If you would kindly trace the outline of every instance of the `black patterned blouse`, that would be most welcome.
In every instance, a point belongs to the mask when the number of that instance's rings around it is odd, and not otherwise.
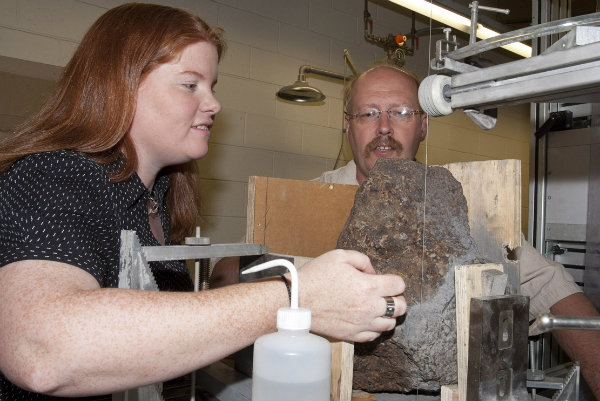
[[[49,260],[67,263],[78,267],[90,273],[98,282],[101,287],[118,287],[120,235],[121,229],[136,230],[141,246],[160,245],[152,234],[148,221],[147,201],[150,194],[137,175],[124,182],[115,183],[110,180],[107,173],[109,167],[101,165],[84,156],[72,151],[53,151],[28,156],[17,162],[0,177],[0,266],[23,260]],[[161,291],[191,291],[193,286],[186,264],[182,261],[150,262],[151,269]],[[12,385],[0,373],[0,401],[56,399],[25,392]],[[158,176],[154,188],[165,237],[169,236],[169,220],[164,198],[169,185],[168,176]]]

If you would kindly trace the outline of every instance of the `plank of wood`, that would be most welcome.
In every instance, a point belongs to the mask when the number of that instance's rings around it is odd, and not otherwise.
[[[354,344],[350,342],[341,341],[331,342],[332,350],[332,361],[331,382],[330,399],[333,401],[351,401],[352,397],[352,391]]]
[[[314,257],[335,248],[337,240],[352,207],[357,186],[253,176],[249,178],[247,220],[247,243],[264,243],[269,246],[269,252],[301,256]],[[521,169],[519,160],[491,160],[487,161],[455,163],[444,165],[462,185],[468,208],[468,217],[471,233],[480,250],[492,260],[504,260],[504,245],[513,248],[521,244]]]
[[[308,257],[316,257],[328,251],[336,248],[338,237],[343,228],[352,207],[357,186],[264,177],[250,177],[249,188],[247,231],[247,242],[267,244],[269,253],[275,253]]]
[[[264,223],[259,223],[262,224],[257,226],[255,219],[255,215],[260,214],[258,211],[265,209],[266,195],[266,180],[256,176],[250,176],[249,179],[248,189],[247,212],[246,243],[257,243],[255,240],[255,232],[257,239],[264,237]]]
[[[497,160],[455,163],[444,165],[462,185],[468,208],[468,217],[471,233],[480,250],[492,260],[499,261],[504,260],[504,245],[513,248],[521,245],[521,169],[520,160]]]
[[[440,401],[459,401],[458,391],[458,387],[457,383],[452,385],[447,385],[441,386],[441,388]]]
[[[468,357],[469,331],[470,301],[471,297],[479,297],[484,295],[482,281],[482,272],[486,270],[496,270],[503,271],[503,266],[499,264],[479,264],[475,265],[463,265],[455,267],[456,316],[457,338],[457,357],[458,379],[458,400],[466,400],[467,379]],[[488,295],[500,295],[498,294],[485,294]]]

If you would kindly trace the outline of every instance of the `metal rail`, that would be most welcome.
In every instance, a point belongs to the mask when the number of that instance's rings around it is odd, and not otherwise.
[[[600,317],[561,316],[554,316],[550,314],[541,314],[535,321],[530,330],[535,330],[540,329],[544,332],[556,329],[587,330],[600,330]]]
[[[262,255],[267,253],[267,246],[258,244],[232,243],[230,244],[219,244],[195,246],[186,245],[164,246],[145,246],[142,248],[146,262],[176,260],[201,259],[234,256],[243,256]]]
[[[600,12],[599,12],[576,17],[568,18],[536,25],[509,32],[487,39],[479,41],[446,54],[447,57],[456,60],[461,60],[471,56],[479,54],[489,50],[513,43],[553,34],[572,30],[575,26],[596,25],[600,25]]]

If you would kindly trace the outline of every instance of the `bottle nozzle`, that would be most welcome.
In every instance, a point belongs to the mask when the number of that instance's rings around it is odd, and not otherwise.
[[[291,296],[290,303],[292,309],[298,309],[298,288],[297,279],[298,281],[297,271],[294,265],[289,261],[285,259],[277,259],[275,260],[269,261],[250,268],[241,273],[244,274],[252,273],[268,269],[269,268],[279,266],[283,266],[287,268],[290,273],[291,277]]]
[[[272,267],[283,266],[289,270],[291,277],[291,291],[290,308],[279,308],[277,315],[277,327],[290,330],[306,330],[310,329],[311,323],[311,313],[309,309],[299,308],[298,303],[298,277],[296,268],[292,263],[284,259],[276,259],[250,268],[242,272],[242,274],[252,273],[264,270]]]

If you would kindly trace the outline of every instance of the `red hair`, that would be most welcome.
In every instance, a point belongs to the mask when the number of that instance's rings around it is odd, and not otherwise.
[[[26,122],[11,136],[0,145],[0,174],[9,169],[16,160],[31,154],[62,149],[71,150],[84,154],[101,164],[111,163],[122,157],[124,161],[123,168],[110,177],[115,182],[126,180],[133,175],[137,167],[137,155],[129,133],[135,110],[138,87],[146,75],[162,64],[173,61],[188,45],[199,42],[208,42],[215,46],[220,60],[225,48],[221,29],[208,26],[202,19],[183,10],[159,5],[131,3],[111,9],[99,18],[87,32],[69,63],[65,67],[55,89],[39,112]],[[199,212],[199,192],[192,162],[168,168],[171,184],[166,200],[171,216],[171,241],[180,241],[194,229]]]

